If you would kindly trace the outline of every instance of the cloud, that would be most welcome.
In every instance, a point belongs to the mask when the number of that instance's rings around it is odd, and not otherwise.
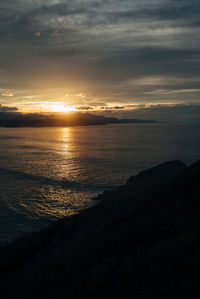
[[[12,92],[8,91],[7,91],[3,93],[2,92],[2,96],[11,97],[15,96],[14,95]]]
[[[196,123],[200,123],[200,105],[198,104],[187,104],[183,103],[179,104],[170,104],[165,103],[167,104],[153,104],[145,105],[145,107],[137,107],[132,110],[124,110],[115,112],[114,116],[121,118],[129,118],[150,119],[160,121],[173,122]]]
[[[82,93],[74,95],[77,97],[84,98],[86,97],[86,94]]]
[[[121,106],[128,104],[133,104],[137,101],[143,103],[157,101],[180,101],[185,100],[189,102],[197,100],[200,77],[199,64],[200,60],[199,19],[200,5],[198,0],[154,0],[150,1],[144,0],[105,1],[99,0],[72,1],[52,0],[28,1],[22,0],[12,1],[0,1],[0,33],[1,39],[0,58],[0,66],[4,71],[1,77],[1,83],[5,91],[11,87],[21,96],[23,90],[36,90],[42,94],[47,91],[47,99],[54,98],[67,90],[70,95],[78,95],[79,91],[87,91],[87,97],[71,97],[75,105],[88,106],[94,106],[92,99],[99,98],[101,102],[114,107],[116,102]]]
[[[18,108],[17,107],[9,106],[5,106],[0,104],[0,112],[14,112],[18,111]]]
[[[82,111],[86,110],[84,111],[96,109],[94,107],[90,106],[76,106],[76,110],[84,110]]]
[[[101,110],[121,110],[125,108],[126,107],[120,106],[107,106],[105,107],[101,107]]]
[[[173,89],[175,90],[171,89],[161,89],[159,90],[160,89],[146,92],[144,93],[148,94],[162,95],[164,94],[168,95],[173,94],[179,94],[184,93],[184,94],[188,93],[186,94],[191,93],[200,93],[200,89],[177,89],[179,90]]]

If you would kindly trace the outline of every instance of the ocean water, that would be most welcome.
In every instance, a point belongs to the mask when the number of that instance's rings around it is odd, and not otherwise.
[[[106,189],[125,183],[129,176],[136,174],[140,171],[168,160],[180,159],[188,165],[200,159],[200,125],[168,124],[125,124],[119,125],[61,128],[0,128],[0,246],[24,234],[38,229],[61,217],[76,213],[93,204],[91,198]]]

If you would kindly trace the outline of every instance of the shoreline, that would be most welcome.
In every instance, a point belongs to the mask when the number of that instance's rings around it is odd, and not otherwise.
[[[157,289],[160,298],[166,298],[166,288],[168,298],[182,293],[182,298],[187,298],[192,289],[197,289],[197,284],[188,267],[199,267],[197,262],[199,253],[196,251],[200,244],[198,240],[198,234],[200,207],[200,192],[199,188],[200,168],[200,160],[189,167],[179,161],[170,161],[141,172],[135,176],[129,178],[126,184],[99,195],[100,203],[76,215],[64,218],[37,232],[15,241],[0,249],[1,254],[0,269],[1,282],[4,298],[8,298],[13,294],[22,298],[27,297],[32,293],[32,298],[44,298],[64,296],[71,298],[108,298],[121,296],[125,298],[129,295],[143,298],[142,293],[149,293],[148,298],[155,298],[154,290]],[[170,284],[175,279],[178,285],[174,288]],[[185,260],[189,258],[191,263],[185,264]],[[184,295],[182,292],[184,281]],[[12,284],[12,289],[8,288]]]

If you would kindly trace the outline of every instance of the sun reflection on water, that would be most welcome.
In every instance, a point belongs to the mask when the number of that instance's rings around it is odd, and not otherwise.
[[[61,132],[60,133],[62,141],[62,148],[63,154],[69,154],[70,152],[71,136],[71,132],[70,128],[61,128]]]

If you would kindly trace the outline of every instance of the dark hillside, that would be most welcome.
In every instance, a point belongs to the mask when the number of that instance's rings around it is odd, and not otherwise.
[[[33,233],[22,239],[16,241],[1,249],[0,272],[1,281],[0,286],[2,298],[136,298],[140,299],[199,298],[200,294],[199,280],[200,258],[200,161],[189,167],[178,161],[171,161],[143,172],[129,179],[126,185],[119,187],[112,191],[108,191],[98,196],[97,200],[102,199],[99,204],[77,215],[61,220],[38,233]]]

